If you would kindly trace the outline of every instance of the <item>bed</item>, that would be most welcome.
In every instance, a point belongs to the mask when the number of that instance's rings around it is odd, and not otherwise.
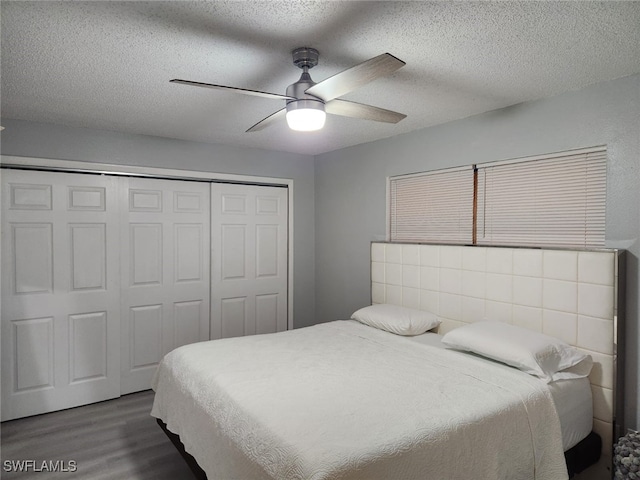
[[[427,309],[411,302],[414,287],[433,301],[427,278],[417,287],[407,285],[411,269],[414,246],[372,244],[372,305],[393,305],[416,312],[429,310],[439,321],[429,332],[401,336],[360,320],[341,320],[276,334],[218,340],[185,346],[166,355],[152,384],[156,393],[152,414],[194,461],[194,469],[211,480],[254,479],[376,479],[470,478],[560,480],[596,461],[613,435],[597,423],[613,425],[613,416],[606,418],[598,401],[601,378],[615,375],[603,373],[603,353],[576,347],[594,361],[590,376],[550,381],[489,358],[442,344],[448,333],[474,323],[450,316],[440,300],[451,300],[446,291]],[[422,262],[434,252],[418,252],[418,273]],[[395,271],[400,266],[400,285],[395,285]],[[500,318],[501,323],[514,325],[513,319]],[[617,255],[609,255],[609,259],[618,265]],[[447,282],[437,282],[438,286],[448,287]]]

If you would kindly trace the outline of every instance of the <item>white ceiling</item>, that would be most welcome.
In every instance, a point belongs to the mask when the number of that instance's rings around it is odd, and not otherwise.
[[[368,2],[337,1],[241,2],[234,1],[104,2],[1,1],[1,61],[2,117],[315,155],[349,146],[392,136],[530,100],[547,97],[583,86],[640,72],[640,2],[529,2],[412,2],[390,1]],[[329,115],[324,130],[312,133],[290,132],[285,122],[256,133],[244,133],[251,125],[284,106],[284,102],[168,83],[173,77],[278,93],[297,80],[301,71],[292,65],[290,51],[304,45],[320,50],[320,64],[310,72],[316,82],[386,51],[408,63],[389,77],[379,79],[342,98],[406,113],[407,118],[394,125]]]

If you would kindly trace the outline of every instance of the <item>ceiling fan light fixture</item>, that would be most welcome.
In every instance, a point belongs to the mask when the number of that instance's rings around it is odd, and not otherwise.
[[[294,65],[302,69],[302,73],[298,81],[288,86],[284,95],[242,88],[172,78],[170,82],[266,98],[286,101],[286,108],[282,108],[261,120],[248,129],[247,132],[257,132],[281,120],[285,115],[290,129],[297,131],[317,131],[324,127],[326,117],[325,104],[329,106],[328,113],[343,116],[389,123],[396,123],[403,119],[406,115],[372,106],[344,100],[338,98],[382,76],[388,75],[405,65],[403,61],[388,53],[381,54],[327,78],[319,83],[314,82],[308,71],[318,64],[319,52],[311,47],[295,48],[292,54]]]
[[[314,100],[308,100],[305,99],[288,102],[286,108],[286,118],[289,128],[296,131],[316,131],[323,128],[326,120],[326,115],[323,102]]]

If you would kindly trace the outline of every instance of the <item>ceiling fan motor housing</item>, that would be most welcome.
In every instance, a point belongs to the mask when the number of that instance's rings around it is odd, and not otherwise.
[[[300,47],[292,50],[293,63],[300,68],[305,68],[303,67],[312,68],[318,64],[319,54],[318,50],[310,47]]]
[[[287,96],[296,98],[296,100],[287,100],[286,104],[287,111],[302,109],[307,109],[324,110],[324,100],[304,92],[315,84],[307,70],[318,64],[319,54],[317,50],[309,47],[296,48],[292,53],[294,66],[295,65],[303,69],[303,73],[297,82],[287,87],[286,94]]]

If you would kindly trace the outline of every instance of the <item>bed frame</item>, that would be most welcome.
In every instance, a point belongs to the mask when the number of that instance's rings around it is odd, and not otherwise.
[[[593,430],[601,439],[602,461],[610,471],[614,439],[623,434],[622,337],[624,315],[624,252],[619,250],[569,250],[371,242],[371,303],[389,303],[433,312],[443,321],[437,332],[443,334],[457,327],[483,319],[500,320],[556,337],[592,356],[594,364],[590,378],[594,404]],[[570,453],[568,460],[579,457]]]
[[[207,480],[206,474],[199,465],[193,456],[186,452],[185,448],[178,435],[168,430],[166,425],[161,419],[156,419],[158,424],[179,452],[193,473],[196,480]]]

